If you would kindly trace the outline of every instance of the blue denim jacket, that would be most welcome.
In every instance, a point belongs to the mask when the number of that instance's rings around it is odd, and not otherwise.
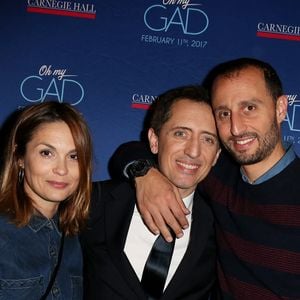
[[[42,296],[46,289],[53,270],[57,261],[61,236],[57,224],[57,217],[50,220],[40,216],[33,216],[29,224],[25,227],[19,228],[9,222],[8,218],[0,215],[0,299],[9,300],[38,300]],[[67,300],[76,299],[82,299],[82,255],[78,237],[65,237],[63,254],[59,271],[51,291],[47,299],[62,299]]]

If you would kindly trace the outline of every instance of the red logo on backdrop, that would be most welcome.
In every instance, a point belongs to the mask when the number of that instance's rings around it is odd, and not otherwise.
[[[48,14],[65,16],[81,18],[92,19],[96,19],[96,10],[94,4],[66,1],[56,1],[28,0],[27,3],[28,3],[27,8],[27,12],[31,13]]]
[[[266,23],[260,22],[257,26],[257,36],[260,37],[265,38],[280,39],[287,40],[300,41],[300,26],[287,25],[283,24],[270,23]]]
[[[132,96],[131,107],[137,109],[139,109],[148,110],[153,102],[156,100],[157,96],[150,95],[146,94],[134,93]]]

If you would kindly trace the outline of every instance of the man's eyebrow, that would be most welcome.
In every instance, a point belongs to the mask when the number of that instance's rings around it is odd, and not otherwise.
[[[172,127],[170,130],[170,131],[175,130],[181,129],[182,130],[187,130],[192,131],[192,129],[188,127],[184,126],[174,126],[176,127]]]
[[[250,98],[252,99],[244,100],[239,101],[239,106],[242,106],[254,103],[264,103],[264,101],[260,99],[256,98]],[[214,113],[215,112],[219,110],[231,110],[225,105],[220,105],[214,108],[213,109]]]
[[[244,100],[240,102],[241,105],[245,105],[255,103],[262,103],[266,102],[262,100],[257,98],[251,98],[253,99]]]
[[[181,129],[185,130],[192,131],[192,129],[188,127],[184,126],[177,126],[172,128],[171,127],[170,131],[177,130],[177,129]],[[204,130],[200,133],[210,135],[216,138],[217,139],[218,139],[218,135],[212,132],[205,130]]]
[[[171,130],[174,129],[184,129],[191,130],[191,128],[184,126],[175,126],[171,128]]]
[[[201,133],[209,135],[213,137],[218,140],[218,138],[217,134],[213,133],[209,131],[204,131]]]
[[[221,105],[215,108],[213,108],[214,113],[215,112],[221,110],[229,110],[229,108],[228,107],[224,105]]]

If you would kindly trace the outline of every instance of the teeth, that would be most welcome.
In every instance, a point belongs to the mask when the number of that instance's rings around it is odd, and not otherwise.
[[[177,162],[177,163],[187,169],[194,170],[192,169],[196,169],[200,166],[197,165],[191,164],[186,164],[181,162]]]
[[[254,139],[252,138],[249,139],[236,141],[237,144],[242,145],[246,144],[247,143],[252,141]]]

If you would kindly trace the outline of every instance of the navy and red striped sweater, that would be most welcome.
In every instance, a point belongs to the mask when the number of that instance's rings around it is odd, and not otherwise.
[[[286,299],[293,300],[300,299],[300,161],[298,157],[280,173],[267,181],[257,185],[252,185],[242,180],[239,166],[223,155],[216,166],[207,178],[199,187],[201,191],[205,193],[210,200],[216,221],[217,240],[219,251],[218,270],[223,299],[260,300],[271,300]]]

